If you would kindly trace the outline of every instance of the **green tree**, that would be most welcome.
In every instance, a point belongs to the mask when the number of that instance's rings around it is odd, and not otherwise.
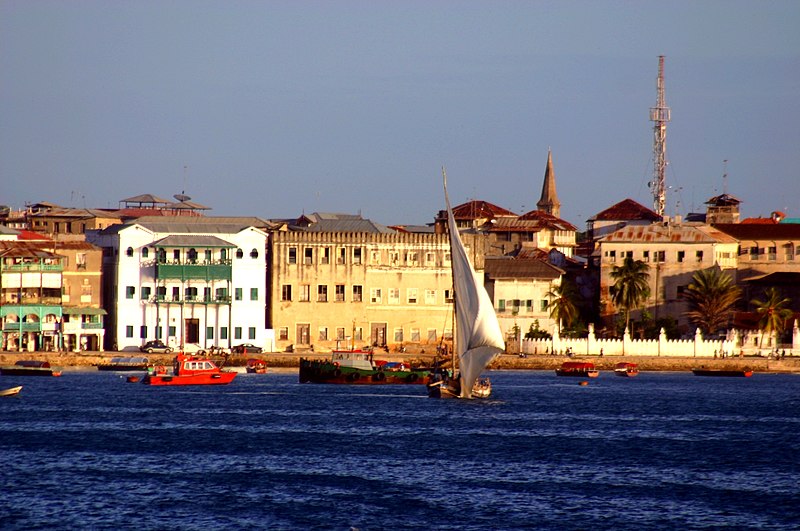
[[[684,298],[688,301],[689,309],[685,314],[691,323],[699,327],[704,334],[713,334],[728,326],[734,306],[741,296],[741,290],[735,285],[731,276],[724,272],[718,266],[698,271],[693,275],[692,280],[684,292]]]
[[[793,313],[789,306],[791,300],[783,296],[777,288],[771,287],[764,292],[765,300],[752,299],[751,304],[755,305],[756,311],[759,317],[758,326],[762,333],[761,342],[764,335],[770,336],[775,332],[779,337],[785,328],[789,319],[792,317]]]
[[[621,266],[614,266],[610,274],[614,283],[610,288],[610,294],[614,305],[624,311],[626,328],[630,325],[630,311],[636,308],[650,296],[649,281],[650,274],[648,264],[640,260],[635,260],[628,255]]]
[[[579,313],[578,306],[576,302],[577,296],[577,291],[574,285],[562,279],[562,282],[558,286],[553,286],[545,296],[549,299],[547,306],[550,318],[565,328],[570,327],[576,319]]]

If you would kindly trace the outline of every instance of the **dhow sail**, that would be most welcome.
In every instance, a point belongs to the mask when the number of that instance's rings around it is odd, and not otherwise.
[[[456,309],[456,342],[455,347],[459,362],[461,393],[461,398],[471,398],[474,383],[487,366],[505,347],[503,336],[491,301],[484,287],[482,278],[475,273],[460,237],[451,208],[447,191],[446,173],[443,167],[444,192],[447,208],[452,270]]]

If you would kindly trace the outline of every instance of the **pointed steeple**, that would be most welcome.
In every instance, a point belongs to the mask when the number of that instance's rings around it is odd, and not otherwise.
[[[548,150],[548,157],[542,190],[541,197],[537,204],[538,209],[556,217],[560,217],[560,203],[557,196],[556,189],[555,175],[553,167],[552,156],[551,150]]]

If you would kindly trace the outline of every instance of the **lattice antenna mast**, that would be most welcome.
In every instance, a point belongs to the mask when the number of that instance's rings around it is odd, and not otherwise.
[[[666,132],[667,124],[670,120],[670,110],[665,103],[664,80],[664,56],[659,56],[659,65],[657,83],[657,106],[650,108],[650,119],[654,124],[654,143],[653,147],[654,169],[653,181],[649,182],[654,198],[654,210],[663,219],[666,201],[666,184],[665,180],[667,163],[666,156]]]

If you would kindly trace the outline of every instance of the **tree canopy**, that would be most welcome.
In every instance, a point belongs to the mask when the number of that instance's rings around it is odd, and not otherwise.
[[[718,267],[714,267],[698,271],[693,274],[692,281],[683,294],[689,305],[689,309],[685,314],[691,323],[699,327],[704,334],[713,334],[725,328],[729,325],[734,306],[741,296],[741,291],[734,283],[733,278]]]

